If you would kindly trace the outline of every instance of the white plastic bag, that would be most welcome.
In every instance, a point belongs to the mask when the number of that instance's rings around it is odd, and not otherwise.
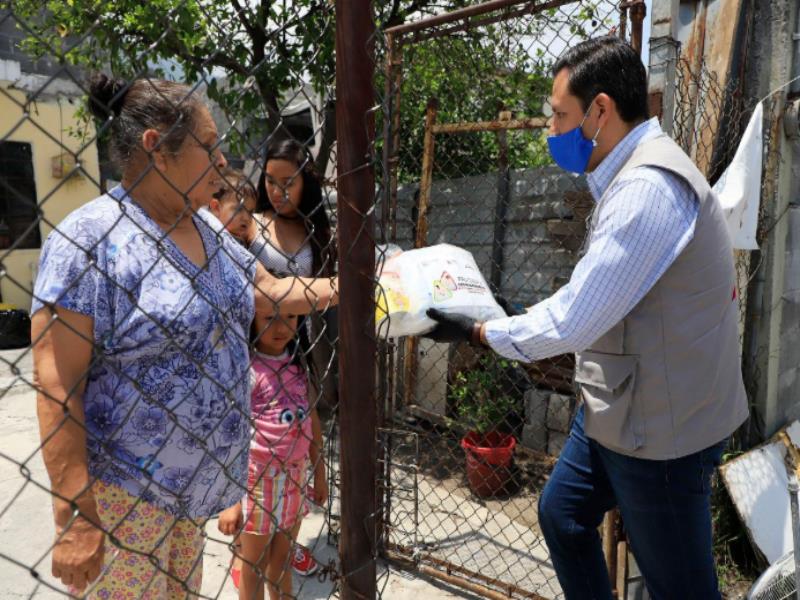
[[[735,249],[757,249],[756,237],[761,189],[763,135],[762,131],[763,111],[763,103],[759,103],[753,113],[732,161],[713,188],[719,199]]]
[[[505,313],[495,300],[472,255],[466,250],[447,244],[434,246],[387,255],[381,271],[376,293],[376,326],[379,335],[392,338],[428,333],[436,323],[425,315],[428,308],[438,308],[444,312],[462,314],[481,321],[506,317]]]

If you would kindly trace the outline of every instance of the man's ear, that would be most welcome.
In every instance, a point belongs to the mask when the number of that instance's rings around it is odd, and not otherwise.
[[[159,169],[164,170],[166,165],[165,164],[163,149],[160,143],[161,141],[161,133],[154,129],[146,129],[142,135],[142,146],[145,151]]]
[[[607,93],[600,93],[595,98],[595,105],[597,106],[598,114],[597,118],[598,120],[598,127],[604,128],[607,125],[612,114],[616,113],[616,104],[613,99]]]

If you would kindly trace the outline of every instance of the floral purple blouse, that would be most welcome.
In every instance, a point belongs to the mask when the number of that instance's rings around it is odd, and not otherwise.
[[[240,500],[246,483],[249,435],[249,376],[248,335],[254,312],[254,258],[227,233],[216,232],[201,215],[193,217],[210,261],[202,269],[191,262],[120,186],[71,213],[48,237],[42,251],[31,313],[51,304],[93,317],[95,345],[84,396],[90,474],[181,517],[197,518],[212,515]]]

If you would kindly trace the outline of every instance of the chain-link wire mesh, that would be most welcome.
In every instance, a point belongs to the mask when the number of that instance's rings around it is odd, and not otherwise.
[[[326,530],[339,459],[330,446],[337,415],[336,240],[335,228],[334,5],[325,1],[253,4],[230,1],[43,3],[20,0],[0,7],[0,203],[0,246],[4,374],[0,404],[3,425],[0,548],[8,593],[21,597],[237,598],[230,578],[239,579],[246,598],[260,586],[285,597],[336,596],[343,575]]]
[[[614,30],[619,20],[617,1],[494,2],[492,11],[463,1],[373,3],[378,31],[372,38],[378,102],[356,120],[368,139],[367,164],[336,174],[334,3],[324,0],[266,3],[178,0],[151,2],[41,3],[18,0],[0,9],[0,207],[0,295],[4,352],[0,420],[4,427],[0,501],[0,553],[17,596],[40,597],[69,595],[49,568],[54,556],[63,579],[93,578],[88,593],[100,598],[116,585],[136,597],[236,597],[228,574],[234,555],[244,556],[243,585],[284,585],[292,597],[336,597],[344,580],[368,571],[379,556],[481,594],[553,598],[561,595],[538,524],[536,501],[565,438],[576,406],[571,355],[523,365],[465,346],[437,344],[425,339],[379,340],[378,363],[357,365],[377,374],[380,427],[366,458],[376,455],[378,510],[359,524],[370,537],[369,560],[350,572],[342,571],[332,544],[342,544],[343,484],[337,377],[338,332],[332,275],[363,248],[389,242],[404,249],[447,242],[470,250],[491,287],[517,309],[548,297],[566,282],[580,254],[591,204],[584,179],[565,174],[550,163],[544,138],[553,62],[571,44]],[[678,71],[673,135],[712,180],[734,152],[747,111],[735,87],[700,67],[682,63]],[[336,244],[337,182],[365,167],[375,168],[377,195],[361,213],[369,244]],[[309,567],[303,546],[320,562],[317,578],[292,577],[292,569]],[[367,340],[374,341],[372,309],[355,321]],[[743,283],[756,271],[743,255],[737,263]],[[440,19],[429,25],[396,26],[432,14]],[[386,597],[387,569],[377,571],[379,595]],[[441,11],[467,7],[471,11],[450,19]],[[88,77],[99,70],[111,76],[90,86]],[[25,310],[34,298],[33,331]],[[769,129],[764,154],[774,157]],[[775,185],[764,177],[765,198]],[[85,558],[74,568],[79,544]]]
[[[581,40],[615,30],[620,20],[616,2],[486,3],[486,10],[455,12],[432,21],[388,30],[383,85],[385,240],[404,249],[447,243],[470,250],[492,290],[517,309],[545,299],[567,282],[580,253],[591,205],[584,178],[566,174],[551,163],[545,139],[552,79],[551,68],[561,53]],[[500,593],[515,597],[559,597],[561,593],[537,520],[538,496],[566,437],[576,403],[572,385],[573,356],[562,356],[525,366],[464,345],[438,344],[426,339],[408,339],[391,346],[388,362],[394,366],[389,385],[389,405],[381,438],[385,457],[384,526],[385,555],[418,569],[482,593]]]
[[[747,104],[742,96],[741,87],[735,82],[720,81],[720,75],[708,70],[702,58],[683,57],[677,61],[676,75],[673,126],[672,136],[693,160],[704,175],[713,183],[719,178],[732,159],[747,123],[747,118],[754,107]],[[746,296],[750,275],[750,254],[743,251],[736,251],[736,265],[738,285],[741,294],[740,303],[740,334],[744,335]]]
[[[780,157],[780,141],[777,137],[784,98],[777,94],[771,94],[763,99],[745,97],[737,72],[729,74],[728,79],[718,73],[709,70],[703,58],[686,55],[677,60],[676,79],[674,86],[674,111],[672,136],[691,157],[713,185],[730,164],[749,121],[758,103],[763,102],[762,172],[761,191],[756,239],[759,246],[771,243],[777,223],[788,216],[786,210],[773,216],[771,208],[776,192],[776,172]],[[757,355],[768,350],[759,348],[755,354],[746,345],[753,322],[748,320],[748,310],[752,309],[748,296],[754,279],[759,276],[765,256],[763,251],[734,250],[740,313],[740,342],[743,348],[746,387],[751,403],[755,402],[756,387],[762,378]],[[731,452],[738,452],[761,440],[764,432],[757,411],[751,411],[751,418],[747,425],[747,431],[741,431],[732,439]]]

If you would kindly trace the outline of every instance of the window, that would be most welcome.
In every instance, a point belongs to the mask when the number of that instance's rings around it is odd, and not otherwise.
[[[0,142],[0,249],[11,248],[39,248],[41,244],[40,230],[38,225],[37,200],[34,177],[31,144],[19,142],[7,142]]]

